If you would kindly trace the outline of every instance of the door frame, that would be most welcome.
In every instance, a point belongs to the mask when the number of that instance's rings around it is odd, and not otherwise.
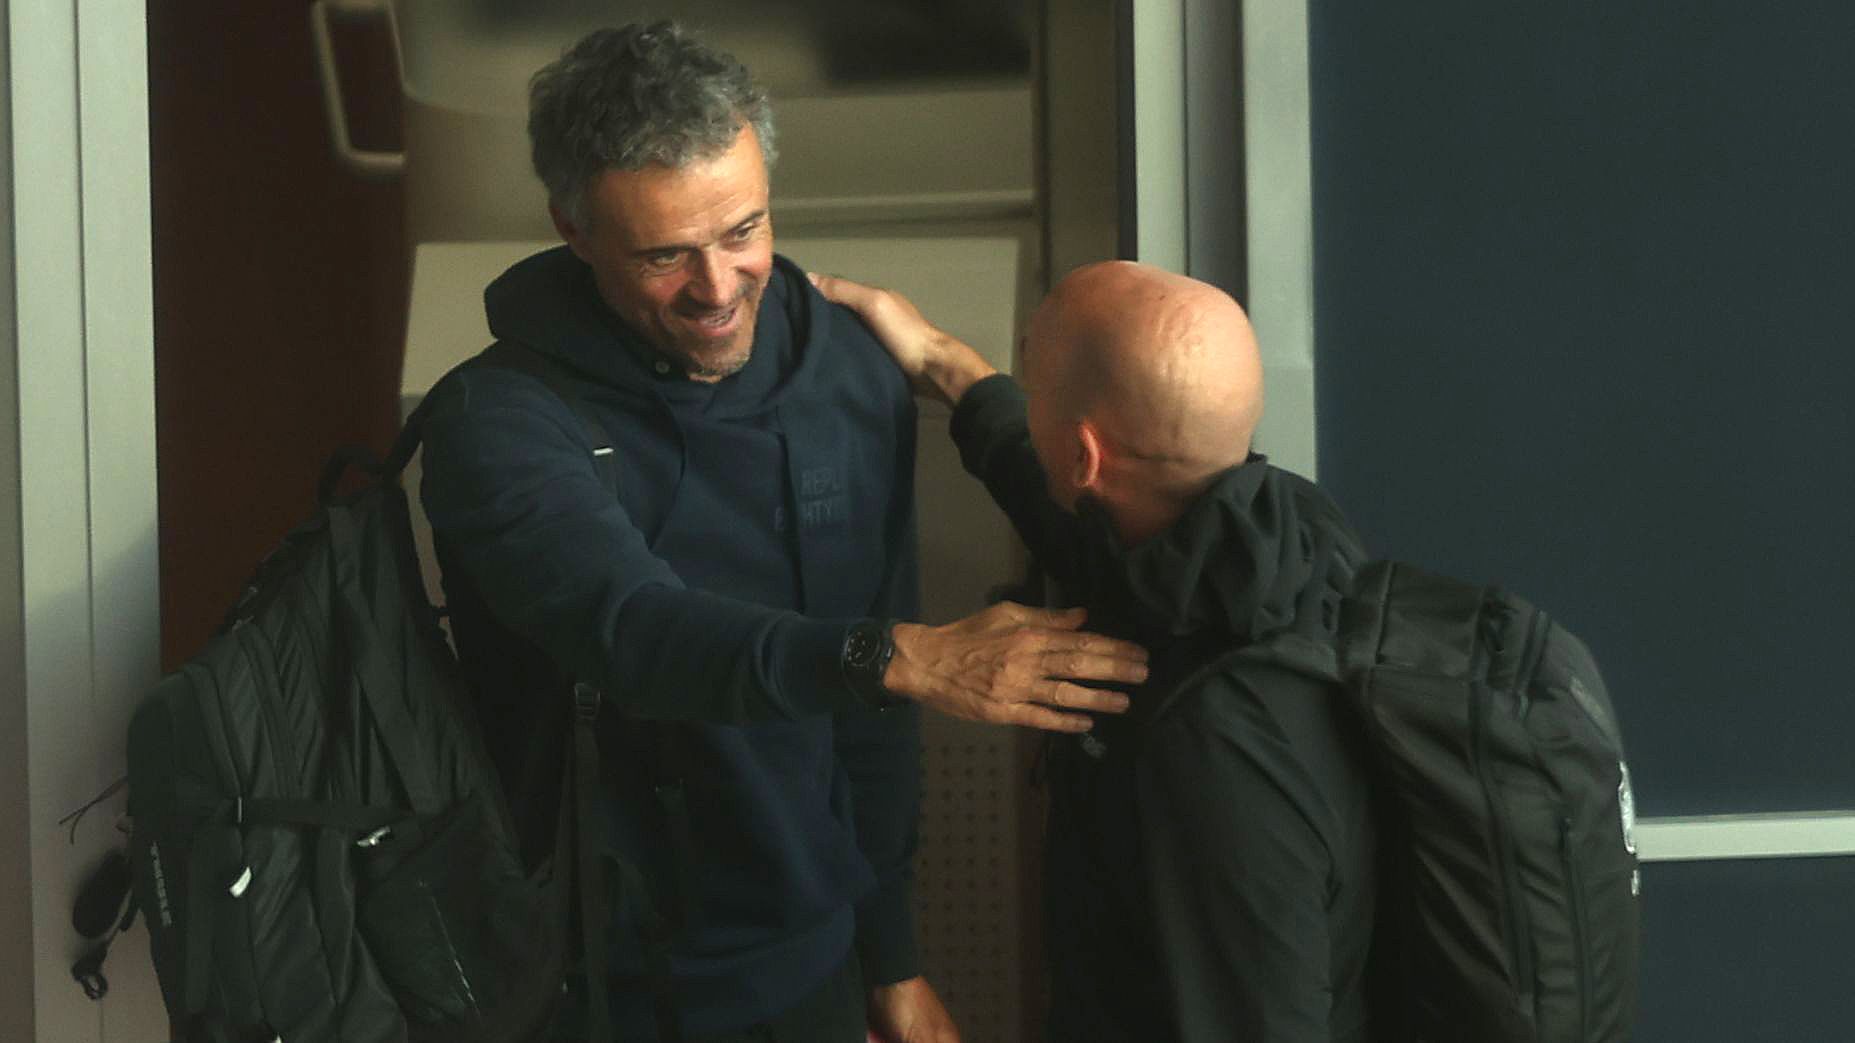
[[[114,824],[124,805],[121,796],[92,810],[68,832],[58,821],[122,774],[127,719],[136,700],[158,677],[159,626],[146,17],[142,0],[0,0],[5,26],[5,271],[6,409],[14,422],[4,441],[7,545],[1,548],[7,677],[0,735],[7,813],[28,843],[6,857],[26,885],[0,894],[0,1029],[9,1037],[87,1041],[144,1039],[165,1020],[143,939],[122,938],[106,1002],[91,1002],[71,979],[69,967],[85,946],[70,926],[70,907],[84,876],[122,839]]]

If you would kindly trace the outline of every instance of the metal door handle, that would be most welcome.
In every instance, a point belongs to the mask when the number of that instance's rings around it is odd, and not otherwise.
[[[337,159],[356,175],[372,180],[386,180],[401,175],[405,165],[404,151],[368,150],[356,148],[351,139],[329,30],[331,14],[351,20],[359,20],[372,17],[386,17],[391,28],[391,16],[384,0],[316,0],[309,6],[309,19],[323,101],[331,142]]]

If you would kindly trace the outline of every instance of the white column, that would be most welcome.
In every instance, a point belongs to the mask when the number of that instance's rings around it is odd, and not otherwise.
[[[8,234],[0,236],[0,507],[0,614],[0,837],[17,838],[28,833],[24,629],[21,570],[23,551],[20,536],[21,504],[14,271],[16,254],[12,235],[14,187],[10,104],[0,105],[0,224]],[[0,1038],[32,1039],[32,916],[29,890],[16,887],[0,891]],[[18,881],[30,879],[30,845],[0,843],[0,879]],[[11,99],[11,33],[0,44],[0,82]]]
[[[1255,443],[1276,464],[1313,478],[1316,470],[1313,329],[1311,174],[1306,0],[1141,0],[1132,4],[1126,31],[1131,33],[1133,215],[1136,258],[1234,290],[1240,268],[1248,291],[1243,297],[1260,339],[1266,379],[1266,409]],[[1240,46],[1242,77],[1236,76]]]
[[[1186,133],[1184,60],[1185,0],[1135,0],[1130,11],[1132,118],[1132,160],[1136,260],[1177,272],[1187,272],[1186,197]]]
[[[0,890],[0,1035],[10,1038],[69,1041],[163,1039],[166,1028],[141,937],[124,938],[107,970],[114,989],[104,1005],[90,1002],[70,979],[69,966],[83,948],[68,919],[74,892],[105,851],[121,842],[112,825],[123,806],[120,797],[87,816],[72,844],[56,821],[123,773],[123,734],[131,707],[156,678],[159,654],[145,9],[140,0],[11,0],[6,5],[6,218],[5,411],[12,414],[0,463],[1,531],[11,537],[0,550],[0,644],[8,681],[0,707],[0,805],[26,849],[7,852],[10,886]]]
[[[1247,202],[1244,186],[1243,128],[1245,121],[1241,55],[1242,5],[1236,0],[1185,0],[1183,49],[1186,254],[1189,274],[1246,300],[1247,243],[1245,235]]]
[[[1313,479],[1317,475],[1314,367],[1314,316],[1309,62],[1306,0],[1247,0],[1243,4],[1243,80],[1247,210],[1249,310],[1261,344],[1267,382],[1265,413],[1255,441],[1273,462]]]

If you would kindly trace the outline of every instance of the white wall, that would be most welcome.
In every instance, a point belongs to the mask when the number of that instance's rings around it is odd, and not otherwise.
[[[1133,101],[1131,125],[1122,131],[1131,137],[1134,259],[1175,272],[1188,272],[1187,229],[1189,198],[1186,162],[1186,21],[1184,0],[1149,0],[1132,4],[1123,30],[1131,35],[1128,44]]]
[[[21,572],[18,398],[14,312],[12,210],[13,195],[11,105],[0,105],[0,227],[8,233],[0,236],[0,838],[22,837],[27,831],[23,619],[21,595]],[[32,1016],[30,899],[24,888],[0,890],[0,1039],[31,1039]],[[28,877],[30,846],[0,842],[0,879],[20,881]],[[0,17],[0,85],[10,82],[10,41],[4,17]],[[0,0],[0,16],[5,13],[5,0]]]
[[[140,935],[126,938],[108,971],[114,987],[106,1004],[91,1003],[69,978],[69,965],[83,949],[69,924],[70,903],[83,877],[120,838],[112,827],[121,799],[89,815],[71,844],[56,821],[122,773],[123,736],[129,711],[159,671],[145,19],[141,0],[11,0],[4,6],[7,36],[4,290],[5,413],[10,413],[1,466],[0,633],[7,683],[0,702],[0,819],[28,843],[6,853],[9,886],[0,890],[0,1031],[5,1038],[76,1043],[165,1039],[166,1029]]]
[[[1310,478],[1317,477],[1314,347],[1313,246],[1307,0],[1249,0],[1241,5],[1243,126],[1247,230],[1249,307],[1262,349],[1267,382],[1265,413],[1256,436],[1257,446],[1277,463]],[[1234,6],[1234,0],[1212,0]]]
[[[1312,478],[1316,472],[1306,0],[1145,0],[1131,7],[1132,149],[1136,258],[1234,290],[1239,271],[1247,284],[1246,305],[1258,334],[1265,369],[1266,405],[1255,446],[1277,464]]]

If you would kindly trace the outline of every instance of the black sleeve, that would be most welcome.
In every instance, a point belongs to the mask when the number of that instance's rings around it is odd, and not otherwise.
[[[1261,704],[1220,689],[1179,708],[1153,727],[1141,752],[1138,775],[1140,832],[1157,948],[1164,963],[1173,1015],[1182,1043],[1329,1043],[1333,993],[1329,905],[1333,859],[1308,814],[1306,799],[1311,784]]]
[[[668,564],[651,552],[643,535],[600,480],[577,421],[562,403],[534,379],[514,373],[465,371],[442,382],[424,427],[422,502],[433,527],[500,623],[540,647],[563,669],[629,702],[628,711],[640,716],[731,723],[817,714],[855,705],[837,664],[848,622],[817,620],[686,587]]]
[[[1010,376],[998,373],[970,386],[954,409],[949,428],[967,471],[983,483],[1041,566],[1062,586],[1080,590],[1080,562],[1077,550],[1084,544],[1078,520],[1049,497],[1046,473],[1033,451],[1027,426],[1025,394]]]

